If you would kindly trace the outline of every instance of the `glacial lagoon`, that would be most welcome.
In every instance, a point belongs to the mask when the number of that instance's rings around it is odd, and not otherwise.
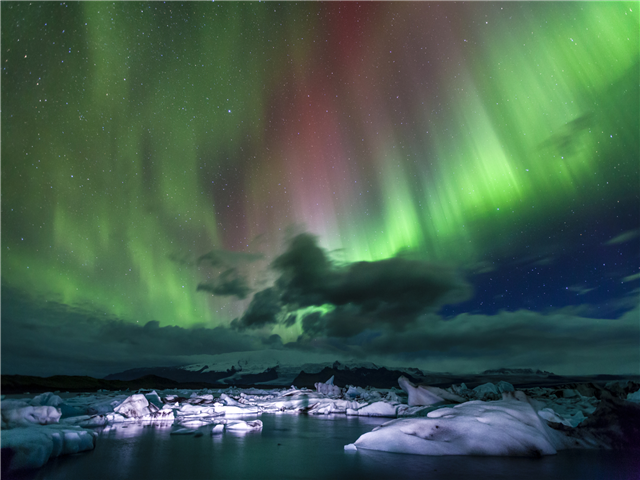
[[[98,435],[95,450],[53,459],[42,468],[13,477],[27,480],[110,479],[160,480],[179,479],[384,479],[413,478],[446,479],[536,479],[627,480],[640,478],[640,458],[637,453],[601,450],[566,450],[540,458],[512,457],[480,457],[458,456],[437,457],[390,453],[360,449],[353,452],[344,451],[344,445],[354,442],[359,436],[386,422],[389,418],[330,415],[263,414],[255,417],[241,417],[245,421],[260,419],[263,423],[262,430],[236,434],[228,431],[212,434],[212,425],[204,426],[191,435],[171,435],[171,422],[142,422],[112,425],[96,428]]]

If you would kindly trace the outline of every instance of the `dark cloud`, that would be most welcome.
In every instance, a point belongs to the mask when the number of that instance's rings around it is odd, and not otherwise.
[[[302,321],[304,331],[311,335],[324,331],[333,336],[352,336],[373,325],[386,324],[402,329],[426,311],[434,311],[446,303],[456,303],[467,299],[470,294],[470,286],[458,277],[453,269],[428,263],[424,261],[396,257],[374,262],[358,262],[338,267],[332,264],[313,236],[308,234],[300,234],[292,240],[287,250],[273,262],[272,267],[281,273],[274,286],[279,290],[281,303],[291,310],[312,306],[330,304],[336,307],[333,311],[324,315],[310,314]]]
[[[302,327],[308,327],[314,335],[303,335],[293,344],[286,347],[304,350],[341,351],[358,358],[387,358],[388,364],[401,363],[433,371],[477,372],[491,368],[540,368],[562,374],[586,374],[603,373],[636,374],[640,359],[638,344],[640,337],[639,311],[637,307],[616,319],[587,318],[559,311],[547,314],[529,311],[501,312],[495,315],[475,315],[465,314],[446,320],[435,314],[422,315],[409,329],[401,331],[391,329],[365,330],[350,338],[330,337],[328,329],[318,329],[319,316],[306,316]]]
[[[242,252],[236,252],[227,250],[215,249],[200,256],[197,260],[197,264],[206,263],[214,267],[219,267],[236,266],[240,264],[252,263],[264,258],[262,254]]]
[[[272,349],[282,349],[283,345],[282,340],[280,336],[276,334],[273,334],[268,337],[263,339],[262,342],[265,346],[267,346]]]
[[[274,260],[271,267],[280,272],[280,276],[276,283],[277,288],[282,292],[281,298],[283,303],[290,305],[292,308],[326,304],[326,296],[327,282],[331,280],[331,265],[324,252],[317,244],[316,237],[306,233],[295,236],[286,251]]]
[[[197,291],[206,291],[219,296],[235,296],[243,300],[252,291],[245,278],[240,276],[236,268],[229,268],[220,275],[214,282],[204,283],[200,283],[197,287]]]
[[[281,309],[279,294],[275,288],[268,288],[255,294],[249,306],[241,318],[233,320],[230,327],[239,330],[259,328],[266,326],[278,323],[277,315],[280,313]]]
[[[90,312],[53,302],[40,303],[17,291],[2,286],[2,374],[22,374],[42,376],[64,374],[101,376],[131,368],[150,366],[167,366],[194,363],[191,356],[252,350],[264,348],[260,339],[223,327],[209,328],[202,326],[187,328],[172,326],[161,327],[156,320],[144,324],[128,323],[115,319],[98,316],[95,311]]]
[[[251,289],[245,276],[240,272],[240,268],[245,265],[263,259],[263,255],[259,254],[243,252],[236,252],[217,249],[209,252],[199,257],[196,262],[197,265],[206,264],[216,269],[225,268],[221,274],[213,273],[209,274],[209,278],[216,277],[212,280],[207,282],[201,282],[197,287],[197,291],[205,291],[218,296],[234,296],[241,300],[246,298],[251,293]]]

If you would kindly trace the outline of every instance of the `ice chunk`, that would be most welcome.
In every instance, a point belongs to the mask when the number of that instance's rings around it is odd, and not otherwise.
[[[130,396],[122,403],[118,406],[114,408],[114,411],[126,417],[133,418],[141,418],[156,412],[160,409],[154,405],[150,404],[144,394],[135,394]]]
[[[185,404],[180,406],[176,413],[177,416],[214,416],[221,415],[221,413],[217,412],[215,405],[197,405]]]
[[[29,404],[26,400],[14,399],[2,399],[1,404],[1,408],[3,411],[13,409],[25,407],[29,406]]]
[[[220,397],[220,401],[225,403],[225,405],[230,406],[235,406],[239,405],[238,401],[235,400],[227,395],[223,393],[222,393]]]
[[[362,391],[361,387],[357,387],[350,385],[349,385],[345,394],[345,396],[353,399],[358,397],[362,395]]]
[[[65,418],[61,420],[61,423],[68,425],[74,425],[87,428],[110,425],[116,423],[122,423],[131,420],[122,415],[115,413],[107,413],[109,414],[91,415],[83,415]]]
[[[151,392],[146,394],[145,395],[145,396],[150,404],[153,404],[160,409],[163,408],[164,405],[161,399],[155,390]]]
[[[563,389],[562,392],[563,398],[574,398],[579,396],[579,394],[576,390],[572,389]]]
[[[226,425],[226,430],[243,431],[262,430],[263,424],[261,420],[247,421],[236,420],[234,421],[229,421]]]
[[[637,391],[633,393],[630,393],[628,394],[626,400],[632,402],[636,403],[640,403],[640,390]]]
[[[51,458],[62,455],[71,454],[93,449],[95,445],[95,440],[97,433],[77,427],[62,425],[33,425],[29,427],[21,427],[10,430],[2,431],[1,444],[2,450],[9,449],[13,454],[8,465],[3,464],[3,471],[5,467],[9,472],[18,470],[38,468],[42,466]]]
[[[496,388],[500,393],[505,392],[511,392],[515,391],[514,386],[508,382],[504,381],[500,381],[496,384]]]
[[[317,392],[326,395],[333,396],[337,396],[341,395],[342,391],[340,387],[334,385],[334,375],[328,381],[324,383],[319,382],[314,384]]]
[[[358,402],[346,400],[322,398],[323,399],[318,399],[317,403],[307,412],[312,415],[327,414],[344,414],[349,409],[357,409],[361,406]]]
[[[219,403],[215,403],[215,412],[227,415],[254,415],[258,414],[262,412],[261,408],[255,405],[223,405]]]
[[[416,418],[392,420],[361,436],[355,443],[356,447],[382,451],[428,455],[488,455],[535,456],[555,454],[562,443],[558,438],[560,434],[551,430],[539,416],[522,391],[512,395],[504,394],[504,400],[490,402],[476,401],[467,402],[451,408],[442,408],[429,412],[426,418]]]
[[[30,401],[30,405],[35,406],[49,406],[58,407],[64,403],[64,400],[60,397],[50,392],[48,392],[37,396]]]
[[[357,451],[357,447],[353,444],[347,444],[349,445],[345,445],[344,448],[345,451]]]
[[[61,416],[61,410],[51,406],[28,406],[24,407],[7,409],[3,402],[1,414],[2,418],[2,429],[11,429],[17,427],[25,427],[37,424],[44,425],[58,423]]]
[[[497,387],[493,383],[489,382],[478,386],[473,389],[474,394],[477,399],[484,400],[496,400],[500,397],[500,393]]]
[[[402,376],[398,379],[399,386],[408,394],[408,406],[425,406],[440,403],[446,401],[458,403],[466,401],[465,399],[455,394],[448,392],[442,388],[421,385],[417,386],[411,382],[406,377]]]
[[[379,401],[365,406],[356,410],[351,408],[346,411],[347,415],[367,416],[376,417],[396,417],[400,404],[384,402],[385,401]]]

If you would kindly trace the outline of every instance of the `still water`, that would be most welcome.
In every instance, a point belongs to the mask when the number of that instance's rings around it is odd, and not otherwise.
[[[160,480],[167,479],[389,479],[412,478],[445,479],[536,479],[625,480],[640,479],[640,459],[636,453],[586,450],[567,451],[540,459],[493,457],[432,457],[367,451],[345,452],[343,446],[356,440],[360,435],[389,420],[380,418],[334,416],[272,415],[262,414],[259,418],[265,424],[261,432],[211,434],[211,426],[200,429],[201,435],[170,435],[171,426],[120,425],[99,430],[96,449],[90,452],[55,459],[39,470],[22,477],[29,480],[108,479]],[[247,421],[255,418],[242,417]]]

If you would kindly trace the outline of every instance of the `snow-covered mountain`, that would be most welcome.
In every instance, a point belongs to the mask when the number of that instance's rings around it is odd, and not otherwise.
[[[335,355],[282,350],[262,350],[258,351],[239,352],[202,356],[198,356],[198,363],[176,367],[160,367],[138,368],[109,375],[104,379],[111,380],[133,380],[146,375],[155,375],[180,382],[204,382],[230,384],[291,385],[302,372],[313,375],[318,374],[324,370],[343,370],[356,371],[369,374],[384,368],[373,363],[354,360],[336,361]],[[394,370],[415,377],[422,377],[423,373],[416,368],[394,368]]]
[[[501,368],[499,369],[486,370],[481,374],[486,375],[542,375],[544,376],[553,375],[553,373],[546,371],[538,370],[540,369],[535,370],[528,368]]]

